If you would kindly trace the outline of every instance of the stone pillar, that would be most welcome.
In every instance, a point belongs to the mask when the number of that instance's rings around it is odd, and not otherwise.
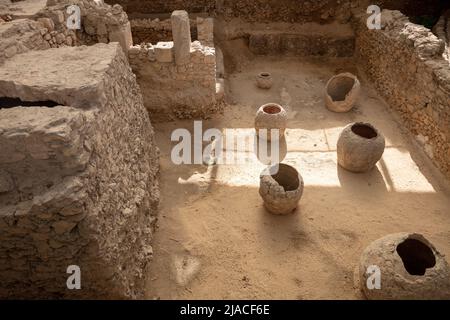
[[[126,54],[128,53],[128,49],[133,45],[132,38],[131,27],[130,22],[128,22],[124,25],[115,26],[109,33],[109,41],[112,42],[119,42],[119,43],[123,49]]]
[[[198,39],[202,44],[207,46],[214,47],[214,22],[213,18],[205,18],[197,17],[197,25]]]
[[[190,26],[189,17],[187,12],[183,10],[177,10],[172,13],[171,18],[173,39],[174,45],[174,51],[175,61],[177,65],[183,65],[189,63],[190,59],[190,51],[191,41]]]

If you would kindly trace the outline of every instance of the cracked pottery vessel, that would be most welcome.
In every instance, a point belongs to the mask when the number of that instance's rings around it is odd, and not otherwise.
[[[356,76],[350,73],[343,73],[332,77],[326,84],[326,89],[325,100],[327,108],[331,111],[341,113],[350,111],[354,106],[356,102],[360,92],[360,83]]]
[[[263,200],[265,208],[272,214],[283,215],[291,213],[296,209],[303,193],[304,185],[302,177],[295,168],[286,164],[278,164],[267,168],[260,174],[260,184],[259,193]]]
[[[386,236],[373,242],[365,249],[360,258],[359,273],[360,288],[367,298],[376,300],[417,299],[450,299],[450,271],[449,266],[445,258],[423,235],[415,233],[398,233]],[[374,274],[374,265],[379,271],[379,288],[373,286]]]

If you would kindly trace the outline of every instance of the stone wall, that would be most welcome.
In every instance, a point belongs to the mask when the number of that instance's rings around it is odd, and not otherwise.
[[[175,10],[185,10],[190,13],[212,13],[215,6],[216,0],[188,0],[190,1],[182,0],[106,0],[105,2],[112,5],[115,4],[119,4],[125,9],[127,13],[154,14],[161,13],[169,13]]]
[[[159,42],[154,45],[147,43],[131,47],[128,52],[130,64],[143,93],[144,103],[150,114],[152,119],[159,120],[166,120],[176,118],[201,118],[206,117],[220,110],[221,104],[220,98],[216,92],[216,63],[215,48],[204,45],[198,41],[191,42],[189,19],[187,13],[182,11],[184,17],[178,22],[174,21],[173,16],[177,14],[177,10],[172,17],[172,26],[174,41]],[[198,18],[197,27],[200,27],[199,35],[205,43],[213,46],[212,19]]]
[[[130,20],[133,39],[134,44],[151,43],[156,43],[162,41],[172,41],[172,27],[170,18],[163,19],[157,18],[138,18]],[[192,40],[197,40],[197,19],[190,19],[191,33]]]
[[[450,178],[450,64],[443,58],[444,42],[431,33],[429,29],[409,22],[407,17],[403,16],[400,12],[384,10],[382,20],[383,30],[367,30],[365,15],[355,19],[355,27],[357,31],[357,56],[362,70],[393,109],[399,113],[406,127],[413,133],[428,155],[436,164],[446,176]]]
[[[143,298],[146,266],[152,255],[151,240],[159,198],[158,177],[158,151],[155,145],[153,128],[143,104],[141,92],[131,71],[125,55],[118,44],[97,44],[93,46],[68,47],[23,53],[10,58],[0,68],[0,218],[0,298]],[[68,265],[78,265],[81,269],[81,290],[68,290],[66,285]]]
[[[222,0],[217,3],[216,9],[217,14],[223,17],[227,20],[234,18],[239,18],[246,21],[257,22],[288,22],[292,23],[319,22],[329,22],[336,20],[346,22],[350,17],[350,10],[358,5],[358,1],[342,0],[319,0],[315,1],[297,0],[248,0],[242,1],[226,0]]]
[[[152,119],[159,120],[166,120],[176,118],[190,118],[205,117],[218,111],[220,106],[216,100],[215,52],[214,48],[204,46],[197,41],[192,43],[190,62],[184,65],[177,65],[174,60],[173,53],[173,42],[159,43],[155,45],[148,44],[133,46],[129,51],[129,60],[131,66],[143,93],[144,99],[144,104],[150,113]],[[161,47],[165,44],[167,49]],[[166,51],[165,53],[159,51]]]
[[[22,53],[31,50],[40,50],[68,46],[91,45],[97,43],[119,42],[126,52],[132,44],[132,39],[130,25],[127,15],[120,6],[111,6],[104,4],[97,5],[95,2],[88,0],[49,0],[48,6],[27,18],[0,23],[0,36],[2,40],[0,43],[0,63],[18,53]],[[76,30],[69,29],[66,23],[69,17],[66,9],[70,5],[75,5],[79,6],[81,13],[81,28]]]
[[[168,13],[177,10],[185,10],[191,13],[205,12],[211,15],[215,14],[228,20],[236,18],[254,22],[289,22],[293,23],[316,22],[346,21],[349,17],[349,9],[359,6],[364,10],[371,4],[380,5],[382,8],[400,10],[405,14],[409,16],[438,15],[445,6],[450,7],[447,0],[351,0],[318,0],[314,1],[306,0],[195,0],[188,1],[179,0],[105,0],[110,4],[120,4],[127,13],[150,14]]]
[[[46,35],[45,37],[53,47],[57,47],[63,44],[70,45],[91,45],[97,43],[119,42],[125,51],[132,45],[132,40],[130,24],[127,15],[120,5],[111,6],[106,4],[98,4],[91,0],[49,0],[46,7],[36,15],[36,19],[43,22],[43,26],[47,28],[51,38]],[[81,20],[81,28],[76,30],[70,30],[67,26],[67,21],[72,14],[67,13],[67,8],[72,5],[76,5],[80,8]]]
[[[0,64],[2,64],[5,60],[14,56],[14,55],[32,50],[41,50],[48,49],[50,46],[43,36],[46,32],[38,22],[26,19],[21,19],[8,22],[0,23]]]

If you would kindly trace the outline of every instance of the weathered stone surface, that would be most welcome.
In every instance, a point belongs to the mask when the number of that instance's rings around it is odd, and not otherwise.
[[[103,93],[103,80],[104,74],[110,67],[111,60],[115,54],[108,46],[96,46],[97,55],[89,55],[90,47],[82,46],[72,50],[65,48],[61,50],[51,50],[45,53],[38,51],[29,52],[25,55],[19,55],[5,62],[2,68],[2,73],[0,79],[0,96],[7,97],[20,97],[25,101],[54,101],[64,105],[83,108],[87,108],[91,106],[105,106],[106,98]],[[70,71],[70,77],[60,77],[61,69]],[[34,63],[48,57],[52,58],[52,63]],[[81,65],[79,60],[84,60]],[[25,78],[23,74],[29,74]],[[43,78],[41,74],[47,74]]]
[[[17,298],[135,298],[143,296],[145,268],[151,256],[151,240],[159,196],[157,177],[158,167],[158,151],[154,143],[154,135],[148,114],[143,105],[141,93],[119,44],[98,44],[90,47],[69,47],[24,53],[7,60],[0,70],[0,96],[16,97],[24,101],[52,101],[59,105],[50,107],[45,105],[0,108],[0,235],[0,297]],[[67,267],[74,264],[80,266],[83,290],[66,290]]]
[[[174,46],[174,53],[175,61],[177,65],[184,65],[190,62],[191,36],[190,30],[189,17],[187,12],[182,10],[177,10],[172,13],[171,17],[172,25],[172,31]]]
[[[26,19],[19,19],[13,21],[0,24],[0,64],[2,64],[5,60],[10,58],[19,53],[26,52],[30,50],[40,50],[50,48],[49,44],[44,39],[40,32],[40,28],[44,28],[40,23]]]

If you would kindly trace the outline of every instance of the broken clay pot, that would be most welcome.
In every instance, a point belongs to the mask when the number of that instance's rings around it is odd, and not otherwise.
[[[358,97],[360,92],[360,83],[356,76],[350,73],[341,73],[331,78],[326,85],[326,89],[325,100],[327,108],[331,111],[340,113],[349,111],[353,108]]]
[[[304,183],[302,177],[295,168],[286,164],[277,164],[265,169],[260,176],[260,184],[259,193],[263,200],[265,208],[271,213],[281,215],[288,214],[294,211],[297,207],[298,203],[302,196],[304,187]]]
[[[368,299],[384,300],[409,299],[450,299],[450,268],[443,255],[422,235],[414,233],[399,233],[386,236],[373,242],[365,249],[360,258],[359,271],[360,288]]]

